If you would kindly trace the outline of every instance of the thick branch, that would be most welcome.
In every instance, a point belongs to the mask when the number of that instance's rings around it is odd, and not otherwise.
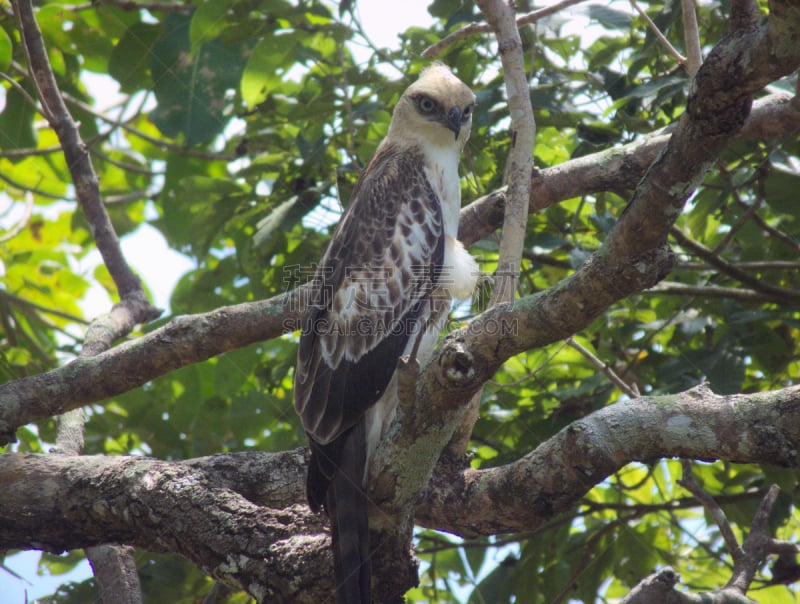
[[[685,203],[732,138],[742,127],[750,111],[753,95],[768,83],[791,73],[800,65],[800,45],[795,44],[800,34],[800,7],[796,3],[770,2],[770,16],[765,26],[734,32],[724,39],[712,50],[693,80],[685,112],[681,117],[666,147],[649,168],[625,211],[613,229],[604,251],[612,255],[635,256],[666,241],[668,230],[682,210]]]
[[[650,604],[656,602],[660,604],[747,604],[753,601],[742,596],[738,591],[731,589],[724,589],[701,593],[689,593],[677,590],[676,587],[680,577],[671,567],[667,567],[652,574],[639,582],[619,604]]]
[[[120,394],[185,365],[203,361],[224,352],[278,336],[295,328],[301,306],[300,299],[305,290],[301,289],[265,301],[236,305],[189,317],[177,317],[158,330],[91,358],[79,358],[60,368],[39,375],[23,378],[0,386],[0,444],[13,440],[15,431],[19,426],[59,414],[86,404]]]
[[[674,130],[673,126],[664,130],[653,133],[633,143],[571,160],[555,166],[534,172],[531,187],[530,212],[536,212],[568,199],[606,191],[614,192],[633,189],[645,173],[648,167],[665,148],[669,139],[669,133]],[[771,136],[791,137],[800,132],[800,106],[793,97],[785,93],[776,93],[755,102],[750,115],[736,138],[741,139],[761,138]],[[502,222],[505,187],[475,201],[462,209],[459,231],[459,239],[470,244],[492,233]]]
[[[450,468],[444,463],[438,467],[427,502],[417,510],[417,523],[466,536],[472,536],[533,530],[550,518],[575,506],[592,487],[627,464],[636,461],[648,463],[663,457],[681,457],[702,460],[724,459],[729,461],[797,467],[800,447],[800,385],[778,391],[745,395],[719,396],[701,386],[681,394],[641,398],[612,405],[575,422],[514,463],[486,470]]]
[[[247,591],[259,601],[323,602],[332,589],[332,567],[329,559],[328,538],[318,516],[312,515],[305,506],[289,506],[279,510],[256,505],[210,478],[200,467],[135,457],[106,457],[6,454],[0,460],[0,482],[8,490],[0,502],[0,549],[37,548],[55,552],[107,542],[125,543],[153,551],[181,553],[210,575]],[[299,466],[296,454],[286,453],[282,459],[293,467]],[[268,480],[270,476],[262,475],[255,480]]]

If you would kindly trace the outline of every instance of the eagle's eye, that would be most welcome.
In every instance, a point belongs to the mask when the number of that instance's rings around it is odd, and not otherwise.
[[[419,109],[424,113],[429,114],[434,112],[437,108],[437,104],[434,100],[429,97],[425,95],[420,95],[417,102]]]
[[[474,105],[470,104],[465,107],[462,113],[462,121],[465,122],[471,117],[473,106]]]

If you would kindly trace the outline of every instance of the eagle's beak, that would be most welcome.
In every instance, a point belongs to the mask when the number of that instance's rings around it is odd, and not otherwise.
[[[449,129],[453,131],[457,140],[459,135],[462,122],[462,111],[457,105],[449,111],[445,125]]]

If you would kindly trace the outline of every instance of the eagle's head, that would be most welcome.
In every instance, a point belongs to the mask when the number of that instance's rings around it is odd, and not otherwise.
[[[437,61],[422,72],[418,80],[407,88],[394,110],[390,131],[393,135],[405,138],[412,136],[425,142],[441,147],[451,147],[460,152],[469,137],[476,97],[470,88],[455,76],[447,66]]]

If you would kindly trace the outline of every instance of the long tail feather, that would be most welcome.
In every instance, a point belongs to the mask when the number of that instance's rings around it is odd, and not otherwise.
[[[331,521],[332,533],[332,544],[337,590],[337,604],[371,604],[371,583],[370,548],[368,524],[368,503],[364,487],[364,476],[366,464],[366,438],[364,422],[362,418],[346,436],[341,451],[340,464],[329,486],[326,499],[326,508]]]

